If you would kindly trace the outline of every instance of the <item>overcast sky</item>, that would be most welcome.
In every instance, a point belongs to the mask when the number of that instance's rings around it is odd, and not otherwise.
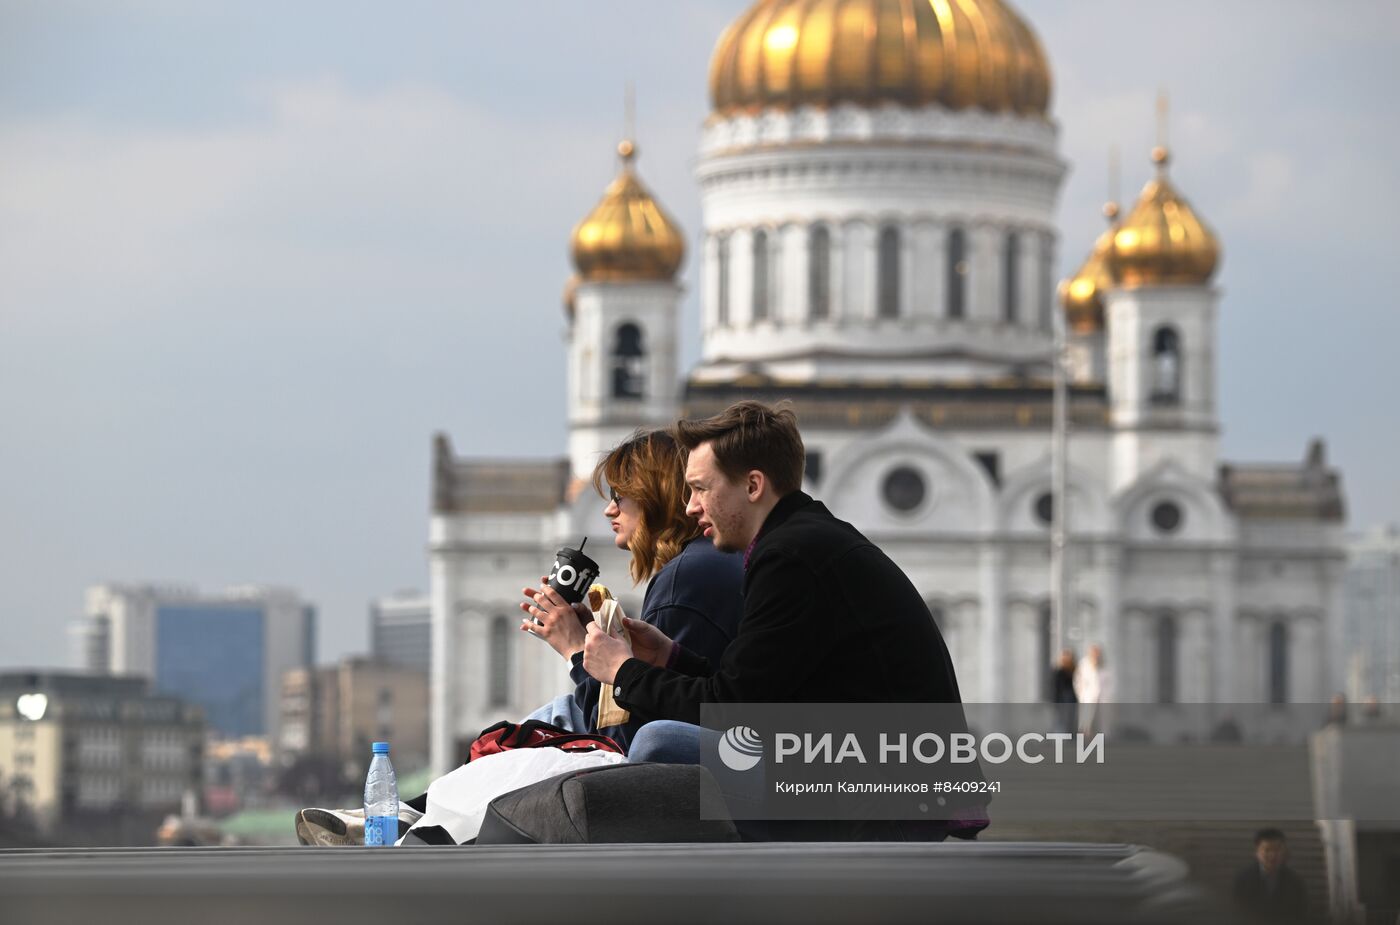
[[[430,437],[442,429],[466,455],[556,456],[565,450],[562,292],[568,234],[613,176],[625,81],[636,81],[641,174],[694,240],[701,225],[694,167],[710,49],[746,0],[400,3],[2,2],[0,6],[0,564],[0,667],[64,664],[64,627],[81,612],[84,587],[103,580],[180,582],[212,590],[234,583],[286,583],[321,607],[323,660],[367,648],[367,601],[400,588],[426,589]],[[1101,228],[1108,149],[1120,147],[1125,197],[1148,180],[1157,88],[1170,90],[1174,180],[1224,243],[1218,362],[1224,453],[1229,460],[1301,460],[1308,437],[1323,435],[1344,476],[1351,529],[1400,519],[1400,336],[1396,88],[1400,80],[1400,3],[1372,2],[1021,0],[1050,57],[1063,154],[1072,166],[1060,206],[1062,273],[1074,269]],[[684,325],[686,366],[699,354],[692,244]]]

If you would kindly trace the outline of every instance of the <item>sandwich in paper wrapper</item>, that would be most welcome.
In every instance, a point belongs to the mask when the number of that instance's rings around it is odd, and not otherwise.
[[[631,651],[630,640],[623,623],[624,612],[620,604],[605,585],[595,583],[590,589],[586,599],[594,620],[604,632],[623,641]],[[597,727],[601,729],[608,726],[622,725],[630,720],[630,712],[615,703],[612,685],[602,685],[598,708]]]

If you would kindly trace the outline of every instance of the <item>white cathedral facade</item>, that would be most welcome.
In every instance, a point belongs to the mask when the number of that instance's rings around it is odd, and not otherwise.
[[[714,413],[742,397],[793,403],[808,451],[806,489],[884,548],[921,590],[951,650],[965,701],[1032,702],[1044,699],[1051,660],[1049,550],[1053,325],[1064,323],[1071,378],[1068,484],[1069,550],[1065,640],[1078,651],[1101,643],[1119,702],[1315,702],[1327,699],[1341,678],[1342,506],[1340,479],[1315,441],[1299,463],[1233,465],[1220,461],[1216,382],[1219,242],[1169,180],[1167,151],[1154,150],[1155,176],[1123,217],[1109,207],[1110,224],[1078,273],[1055,290],[1055,211],[1065,170],[1050,109],[1050,69],[1033,31],[1003,0],[847,0],[834,20],[825,5],[759,0],[719,38],[710,67],[712,113],[703,130],[698,170],[704,217],[696,266],[702,305],[702,361],[687,373],[678,369],[680,273],[686,237],[637,179],[632,142],[621,144],[622,171],[572,237],[576,276],[568,283],[568,454],[554,461],[458,459],[445,435],[436,437],[430,543],[433,636],[432,765],[440,773],[454,764],[461,743],[500,718],[517,719],[568,686],[564,663],[545,644],[519,632],[519,588],[546,573],[556,548],[588,536],[606,580],[635,614],[643,588],[632,589],[587,480],[599,456],[636,429]]]

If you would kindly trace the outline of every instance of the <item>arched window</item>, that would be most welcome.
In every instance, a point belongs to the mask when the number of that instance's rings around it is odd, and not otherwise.
[[[1178,631],[1176,618],[1168,612],[1158,618],[1156,629],[1156,643],[1157,681],[1156,702],[1165,704],[1176,703],[1178,687],[1178,669],[1177,648]]]
[[[753,270],[752,317],[754,321],[766,320],[769,316],[769,296],[770,292],[769,271],[769,243],[767,233],[762,230],[754,231],[752,242]]]
[[[644,398],[645,374],[645,351],[642,331],[635,323],[627,322],[617,327],[612,355],[612,397],[623,399],[640,399]]]
[[[947,317],[959,319],[966,317],[966,283],[969,269],[967,259],[966,232],[960,228],[953,228],[949,234],[947,244],[947,264],[948,276],[947,299]]]
[[[729,236],[725,234],[719,236],[717,243],[717,285],[718,289],[717,298],[717,321],[720,326],[728,326],[730,314],[730,259]]]
[[[829,229],[823,225],[817,225],[809,232],[808,247],[808,273],[809,317],[814,320],[827,319],[830,315],[830,294],[831,242]]]
[[[892,226],[887,226],[880,231],[878,247],[878,273],[877,312],[879,318],[898,318],[900,313],[900,234],[898,229]]]
[[[1171,327],[1163,326],[1156,330],[1153,337],[1153,353],[1151,373],[1151,398],[1155,403],[1174,404],[1180,401],[1181,371],[1181,363],[1179,337],[1176,331]]]
[[[1270,704],[1284,704],[1288,702],[1288,651],[1289,645],[1287,624],[1278,620],[1270,626],[1268,660],[1269,700]]]
[[[1015,231],[1006,234],[1003,257],[1003,318],[1008,323],[1015,324],[1018,319],[1020,245],[1020,239]]]
[[[494,619],[491,626],[489,651],[490,663],[488,667],[489,679],[489,689],[488,693],[490,705],[496,707],[509,705],[510,695],[510,622],[508,618],[501,616]]]
[[[1050,601],[1046,600],[1039,605],[1037,617],[1037,642],[1038,680],[1041,697],[1047,701],[1053,700],[1052,665],[1053,640],[1052,635],[1052,606]]]

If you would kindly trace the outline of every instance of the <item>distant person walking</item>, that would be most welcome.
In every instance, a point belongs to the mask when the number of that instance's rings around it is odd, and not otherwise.
[[[1073,650],[1067,648],[1061,651],[1056,666],[1051,673],[1050,698],[1055,705],[1057,731],[1073,734],[1076,729],[1076,723],[1078,708],[1078,698],[1074,688],[1075,658]]]
[[[1348,703],[1345,695],[1339,692],[1333,695],[1330,701],[1326,724],[1342,726],[1347,724],[1348,716]]]
[[[1287,843],[1285,834],[1277,828],[1264,828],[1255,834],[1255,860],[1237,874],[1234,886],[1234,901],[1250,922],[1307,922],[1307,901],[1306,888],[1300,876],[1287,865]]]
[[[1080,660],[1073,676],[1072,687],[1078,703],[1078,723],[1080,733],[1087,735],[1106,731],[1107,721],[1105,705],[1111,701],[1112,680],[1110,672],[1106,667],[1102,646],[1095,644],[1090,647],[1084,658]]]

